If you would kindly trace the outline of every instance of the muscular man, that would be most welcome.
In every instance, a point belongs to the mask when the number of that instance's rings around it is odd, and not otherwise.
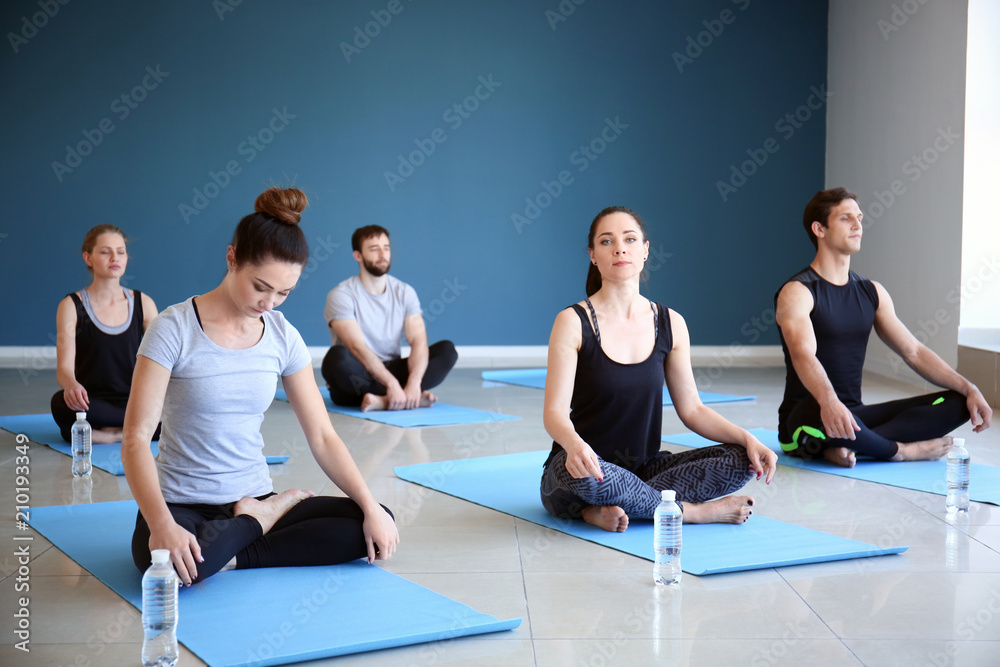
[[[947,434],[971,418],[976,433],[989,427],[993,413],[980,391],[913,336],[897,317],[890,296],[883,286],[850,270],[850,257],[860,250],[863,216],[854,194],[843,188],[819,191],[805,207],[803,224],[817,250],[813,262],[783,285],[775,297],[776,316],[787,368],[784,399],[779,409],[779,440],[786,453],[805,458],[823,457],[841,466],[853,467],[858,454],[892,461],[940,459],[953,445]],[[861,403],[861,381],[868,339],[873,326],[877,335],[917,373],[943,390],[920,396],[871,405]]]
[[[429,346],[418,297],[411,286],[388,275],[391,257],[388,231],[376,224],[356,229],[352,237],[353,258],[359,263],[360,273],[342,282],[329,292],[325,309],[325,318],[331,331],[332,345],[322,364],[322,374],[329,387],[332,400],[338,405],[360,406],[362,410],[398,410],[429,406],[437,399],[429,390],[442,382],[457,360],[454,344],[447,340]],[[401,358],[401,337],[404,333],[411,350],[409,358]]]

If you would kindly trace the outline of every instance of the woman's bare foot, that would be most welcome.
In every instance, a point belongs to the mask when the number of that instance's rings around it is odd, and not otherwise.
[[[360,408],[362,412],[388,410],[388,399],[384,396],[368,393],[363,398]],[[418,407],[430,407],[437,401],[437,397],[429,391],[423,391],[421,397],[420,402]]]
[[[611,532],[624,532],[628,526],[629,519],[626,513],[619,506],[600,506],[592,505],[587,507],[583,511],[583,519],[590,524]]]
[[[846,447],[828,447],[823,449],[823,455],[829,461],[841,467],[852,468],[856,465],[856,453],[852,450]]]
[[[947,454],[953,446],[953,440],[952,436],[946,436],[930,440],[907,443],[898,443],[898,450],[896,455],[890,459],[896,461],[938,460]]]
[[[295,505],[305,499],[316,495],[310,491],[295,489],[290,489],[261,501],[255,499],[251,497],[244,497],[235,504],[233,510],[234,516],[247,515],[254,517],[261,525],[263,534],[267,534],[278,520]]]
[[[92,431],[92,443],[98,444],[117,443],[122,442],[123,438],[123,430],[120,428],[108,428],[94,429]]]
[[[724,523],[743,524],[752,513],[753,498],[749,496],[730,496],[703,503],[683,502],[683,522],[696,524],[705,523]]]

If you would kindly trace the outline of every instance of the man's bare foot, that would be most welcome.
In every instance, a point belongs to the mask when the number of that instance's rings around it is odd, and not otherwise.
[[[263,534],[267,534],[278,520],[295,505],[305,499],[316,495],[310,491],[295,489],[290,489],[261,501],[251,497],[244,497],[235,504],[233,510],[234,516],[247,515],[251,516],[258,520],[262,528]]]
[[[388,401],[387,397],[374,394],[368,393],[363,398],[360,408],[362,412],[388,410]],[[421,396],[420,402],[418,407],[431,407],[437,400],[436,396],[429,391],[424,391]]]
[[[749,496],[730,496],[703,503],[683,502],[683,522],[696,524],[703,523],[726,523],[741,524],[745,522],[752,513],[753,498]]]
[[[856,453],[852,450],[846,447],[828,447],[823,449],[823,456],[829,461],[841,467],[852,468],[856,465]]]
[[[387,410],[388,401],[386,397],[370,393],[366,393],[362,401],[360,408],[362,412]]]
[[[898,450],[896,455],[890,459],[896,461],[938,460],[947,454],[953,448],[953,440],[952,436],[946,436],[930,440],[907,443],[898,443]]]
[[[123,430],[120,428],[108,428],[94,429],[92,431],[92,443],[98,444],[117,443],[122,442],[123,438]]]
[[[629,519],[626,513],[618,506],[600,506],[592,505],[587,507],[583,511],[583,519],[588,523],[610,532],[624,532],[628,526]]]

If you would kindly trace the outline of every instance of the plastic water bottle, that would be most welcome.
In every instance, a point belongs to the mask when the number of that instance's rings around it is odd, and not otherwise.
[[[176,631],[178,616],[178,578],[170,562],[170,551],[165,549],[158,549],[151,552],[152,563],[143,576],[142,581],[143,600],[142,611],[142,620],[144,635],[142,650],[142,666],[147,667],[174,667],[178,661],[179,653]]]
[[[92,469],[91,459],[92,445],[92,432],[90,424],[86,420],[86,412],[76,412],[77,418],[71,428],[71,447],[73,458],[72,473],[74,477],[90,476]]]
[[[661,502],[654,514],[654,549],[655,553],[654,572],[654,580],[657,585],[670,586],[679,586],[682,574],[681,568],[682,526],[682,514],[680,508],[675,501],[676,494],[674,490],[662,490],[661,495]]]
[[[970,456],[964,445],[964,438],[954,438],[953,446],[947,455],[947,492],[946,503],[947,513],[951,515],[968,512],[970,503],[968,490],[970,477]]]

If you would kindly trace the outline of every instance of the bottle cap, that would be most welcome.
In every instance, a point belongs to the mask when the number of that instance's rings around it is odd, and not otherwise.
[[[76,418],[79,420],[85,420],[86,418],[86,412],[76,412]]]
[[[676,490],[661,490],[661,500],[671,502],[675,501],[676,495]]]
[[[164,564],[169,563],[170,559],[170,551],[166,549],[156,549],[151,552],[151,559],[153,564]]]
[[[953,447],[957,447],[955,448],[961,447],[965,448],[965,438],[964,438],[957,437],[953,438]]]

